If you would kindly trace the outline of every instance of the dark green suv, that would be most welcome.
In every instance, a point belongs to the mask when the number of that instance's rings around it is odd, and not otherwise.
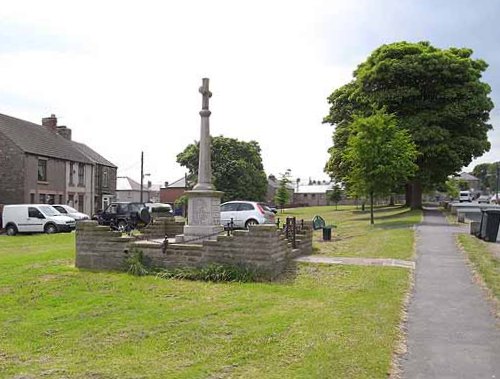
[[[135,229],[139,226],[143,226],[149,223],[151,219],[149,211],[144,203],[134,202],[113,202],[103,211],[96,215],[97,220],[100,225],[108,225],[119,230]]]

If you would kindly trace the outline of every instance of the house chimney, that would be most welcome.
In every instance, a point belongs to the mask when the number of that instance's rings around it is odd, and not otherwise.
[[[58,134],[66,139],[71,141],[72,137],[72,133],[71,129],[66,127],[67,126],[57,126],[57,132]]]
[[[164,187],[167,188],[169,183],[170,182],[166,181],[164,183]]]
[[[147,188],[151,188],[152,187],[152,183],[153,182],[149,181],[147,183]]]
[[[55,115],[56,114],[51,114],[51,116],[50,117],[42,118],[42,126],[46,127],[49,131],[56,133],[57,131],[57,119]]]

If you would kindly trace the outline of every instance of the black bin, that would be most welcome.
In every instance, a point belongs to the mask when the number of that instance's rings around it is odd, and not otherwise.
[[[481,210],[482,214],[479,231],[478,232],[477,237],[481,239],[483,239],[486,237],[486,233],[487,215],[486,210],[482,210],[484,209]]]
[[[484,211],[486,215],[486,219],[482,218],[482,223],[484,220],[486,224],[485,227],[485,231],[484,240],[491,242],[496,242],[499,228],[500,224],[500,210],[492,209],[488,209]],[[483,236],[482,230],[480,235]]]
[[[329,226],[324,226],[322,230],[323,230],[323,241],[330,241],[331,239],[331,229],[333,229]]]

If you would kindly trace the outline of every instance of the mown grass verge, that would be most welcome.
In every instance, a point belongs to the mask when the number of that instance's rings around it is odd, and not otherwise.
[[[459,243],[467,255],[471,263],[475,270],[480,276],[486,286],[491,292],[496,299],[497,305],[500,304],[500,260],[491,252],[487,242],[485,242],[473,236],[463,234],[458,236]]]
[[[333,207],[317,207],[290,209],[283,213],[278,213],[277,217],[283,220],[288,216],[294,216],[300,219],[310,220],[316,215],[323,217],[328,225],[336,225],[332,232],[332,242],[322,242],[322,230],[314,232],[313,246],[317,252],[329,256],[342,256],[364,258],[378,258],[409,259],[413,258],[414,233],[413,226],[422,220],[422,211],[399,206],[390,207],[375,207],[375,225],[369,225],[369,210],[363,211],[354,207],[342,207],[337,210]]]
[[[317,266],[300,264],[281,281],[272,283],[202,282],[158,278],[154,276],[133,276],[126,273],[85,271],[74,268],[74,234],[0,237],[0,377],[51,378],[162,378],[242,377],[249,378],[307,378],[330,377],[355,378],[386,378],[393,350],[400,338],[398,328],[403,300],[409,285],[409,271],[403,268],[347,266]],[[356,218],[360,217],[360,228],[364,228],[365,217],[355,213],[346,217],[354,234]],[[380,230],[398,231],[398,216],[390,216],[391,228]],[[412,243],[405,243],[405,249],[404,256],[412,256]],[[401,216],[401,226],[408,228],[408,221],[404,212]],[[320,252],[333,243],[321,243],[317,244]],[[385,252],[387,239],[376,241]]]

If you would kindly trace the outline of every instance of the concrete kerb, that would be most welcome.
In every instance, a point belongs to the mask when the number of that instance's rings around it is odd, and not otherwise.
[[[355,265],[368,266],[380,266],[399,267],[406,268],[411,270],[415,270],[415,262],[395,259],[373,258],[363,258],[341,257],[327,257],[315,255],[309,256],[301,256],[294,259],[295,262],[325,264]]]

